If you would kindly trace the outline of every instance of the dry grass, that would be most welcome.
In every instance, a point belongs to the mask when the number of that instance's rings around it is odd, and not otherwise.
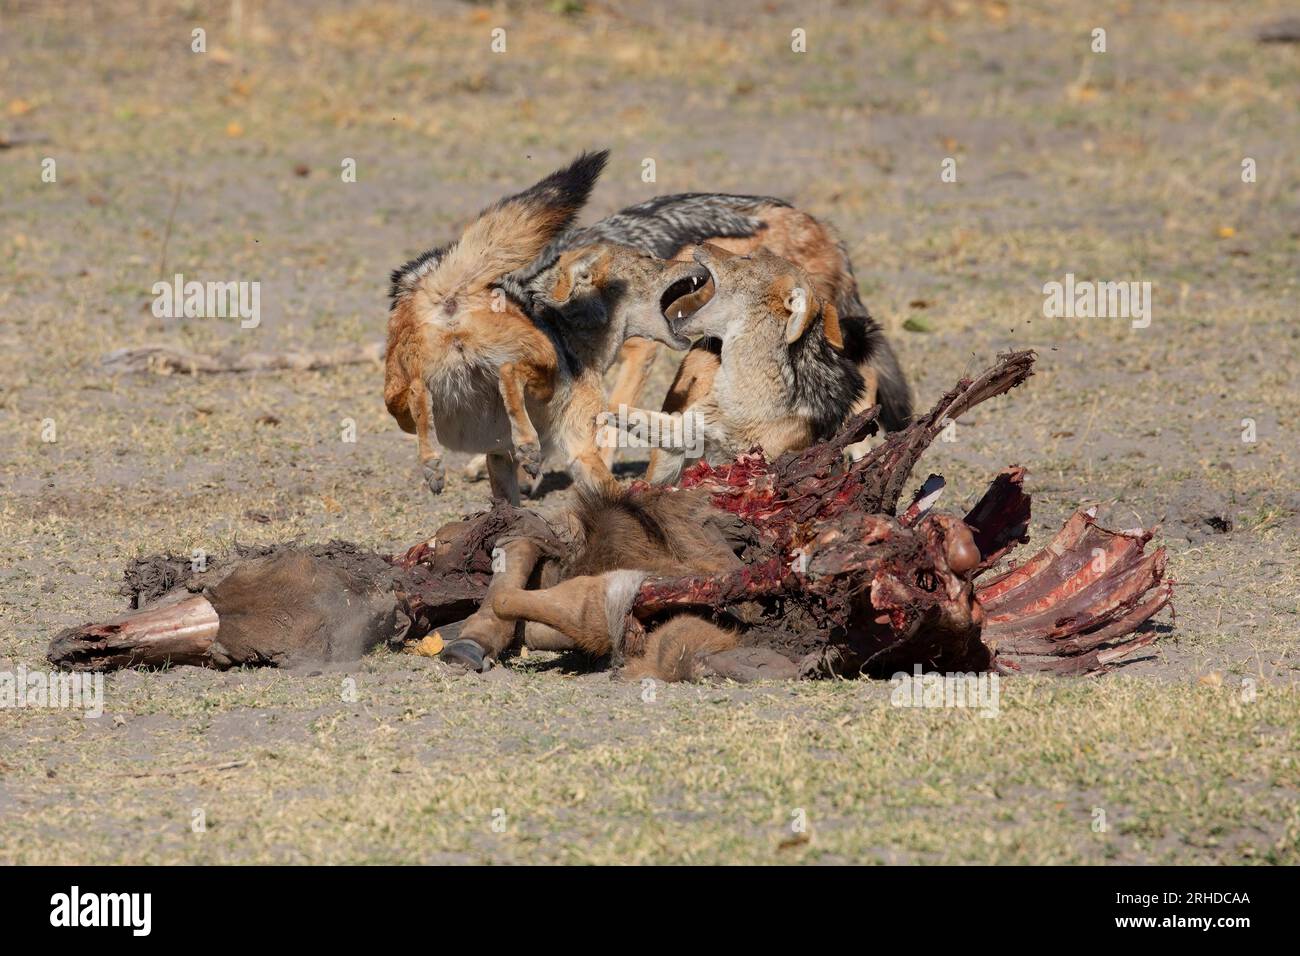
[[[1040,370],[1029,386],[966,420],[924,463],[948,476],[955,509],[1012,460],[1030,466],[1038,537],[1081,503],[1096,501],[1118,526],[1163,522],[1178,588],[1178,623],[1155,659],[1098,682],[1005,681],[1001,717],[893,709],[881,685],[660,689],[658,697],[532,658],[485,678],[448,683],[414,658],[379,656],[358,667],[359,703],[340,700],[341,674],[167,672],[110,677],[105,718],[6,710],[0,731],[0,861],[322,861],[326,860],[1300,862],[1297,761],[1300,559],[1296,297],[1300,239],[1296,49],[1253,43],[1252,28],[1284,11],[1272,2],[1241,12],[1215,3],[1080,5],[948,1],[922,15],[908,5],[769,4],[756,11],[678,3],[635,14],[462,4],[319,5],[294,14],[245,3],[6,7],[0,37],[0,134],[47,140],[0,152],[0,669],[37,665],[54,630],[116,611],[119,568],[135,553],[331,535],[394,548],[482,502],[485,488],[458,481],[433,502],[416,478],[414,447],[384,413],[378,368],[240,378],[105,378],[96,362],[110,348],[166,338],[194,349],[328,347],[382,337],[386,271],[456,229],[483,204],[536,178],[584,146],[611,145],[615,161],[592,202],[591,217],[658,193],[697,189],[777,193],[833,220],[850,246],[866,298],[893,338],[923,401],[1006,346],[1039,348]],[[262,283],[263,325],[253,332],[227,320],[158,321],[148,313],[175,189],[180,190],[164,273]],[[1154,283],[1154,324],[1042,318],[1042,284],[1064,276]],[[780,848],[797,807],[809,815],[812,841]],[[1088,53],[1089,31],[1107,27],[1109,53]],[[208,54],[188,51],[193,27],[208,29]],[[789,53],[792,28],[807,29],[809,53]],[[938,181],[943,157],[957,158],[958,183]],[[58,160],[58,183],[40,182],[42,157]],[[488,50],[495,26],[507,29],[507,53]],[[1209,534],[1205,517],[1231,519],[1231,534]],[[340,182],[342,158],[357,160],[358,182]],[[1257,160],[1258,182],[1241,183],[1240,161]],[[641,182],[642,159],[656,160],[658,182]],[[1257,422],[1258,441],[1241,442],[1242,418]],[[206,811],[207,832],[190,831],[193,809]],[[45,418],[55,420],[58,442],[40,441]],[[1105,809],[1109,830],[1093,832],[1093,808]],[[908,317],[924,318],[930,333],[904,332]],[[491,830],[492,808],[506,812],[506,832]],[[344,419],[356,422],[357,442],[341,441]]]

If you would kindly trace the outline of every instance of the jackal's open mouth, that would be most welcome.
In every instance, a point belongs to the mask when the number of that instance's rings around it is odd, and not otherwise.
[[[670,284],[661,295],[659,304],[662,314],[671,322],[688,317],[710,300],[716,290],[710,271],[701,266],[695,266],[688,269],[685,275]]]

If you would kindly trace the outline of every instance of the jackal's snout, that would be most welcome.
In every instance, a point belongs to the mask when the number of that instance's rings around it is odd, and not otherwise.
[[[667,270],[662,280],[658,302],[660,311],[674,335],[688,341],[699,333],[691,320],[716,294],[717,286],[713,275],[708,268],[698,262],[685,262]]]
[[[686,317],[698,309],[712,297],[715,288],[712,275],[708,269],[696,263],[683,263],[667,271],[662,281],[659,302],[660,310],[669,321]]]

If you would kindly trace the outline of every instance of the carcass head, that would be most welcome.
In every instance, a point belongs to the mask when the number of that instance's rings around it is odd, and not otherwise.
[[[845,515],[848,526],[825,528],[804,549],[807,557],[806,569],[811,585],[833,596],[839,590],[835,582],[843,582],[845,637],[839,652],[839,671],[847,676],[860,670],[874,676],[887,676],[920,660],[927,669],[950,671],[983,671],[991,664],[991,655],[980,639],[983,615],[970,577],[981,560],[969,528],[958,518],[932,513],[910,528],[885,515]],[[874,548],[861,549],[863,539]]]

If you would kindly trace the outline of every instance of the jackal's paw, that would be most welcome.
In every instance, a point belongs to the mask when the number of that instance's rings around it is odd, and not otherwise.
[[[436,495],[441,493],[445,484],[445,468],[441,459],[435,458],[423,462],[422,467],[424,479],[431,492]]]
[[[480,454],[475,456],[463,467],[462,474],[466,481],[475,482],[486,480],[488,476],[487,463],[486,455]]]
[[[542,466],[542,457],[540,445],[536,440],[519,444],[515,449],[516,462],[523,471],[531,478],[536,478],[540,475]]]

